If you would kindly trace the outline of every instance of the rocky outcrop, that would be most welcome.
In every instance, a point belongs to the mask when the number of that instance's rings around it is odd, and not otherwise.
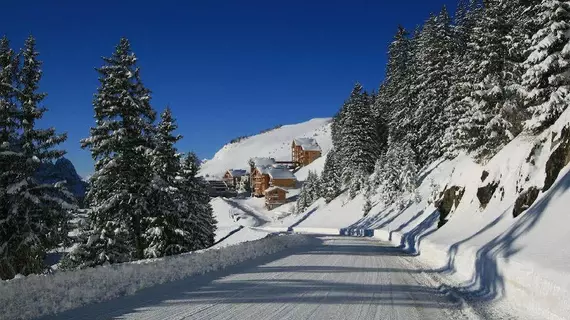
[[[543,189],[541,190],[544,192],[550,189],[556,180],[560,172],[570,161],[570,127],[566,126],[561,132],[560,137],[560,142],[557,147],[552,153],[546,164],[546,176]]]
[[[447,221],[447,216],[451,213],[453,209],[457,207],[461,201],[465,191],[465,188],[456,186],[454,186],[445,189],[440,196],[440,200],[436,202],[436,206],[440,214],[438,228],[444,225]]]
[[[494,182],[490,183],[483,187],[478,188],[477,195],[477,197],[479,200],[481,208],[485,208],[492,198],[499,184],[500,183],[494,181]]]
[[[535,187],[532,187],[520,194],[515,203],[513,211],[513,215],[515,218],[530,207],[535,201],[537,198],[539,194],[539,189]]]
[[[484,182],[487,177],[489,176],[489,172],[485,170],[482,173],[481,178],[481,182]]]
[[[74,166],[71,161],[65,158],[60,158],[55,163],[49,162],[45,162],[40,165],[40,167],[36,173],[36,178],[42,183],[52,184],[57,182],[66,181],[65,186],[77,199],[81,207],[83,206],[83,202],[87,189],[88,184],[78,175]]]

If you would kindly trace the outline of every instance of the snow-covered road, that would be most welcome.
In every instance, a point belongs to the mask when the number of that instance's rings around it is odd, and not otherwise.
[[[461,302],[438,288],[427,268],[423,267],[416,259],[389,245],[362,238],[338,237],[321,237],[314,245],[289,249],[276,254],[260,258],[217,272],[143,290],[136,294],[62,313],[55,319],[372,319],[467,319],[470,312],[464,309]]]

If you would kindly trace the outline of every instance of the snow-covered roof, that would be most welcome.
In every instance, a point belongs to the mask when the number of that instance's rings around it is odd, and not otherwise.
[[[230,169],[228,171],[232,177],[241,177],[247,175],[247,170],[243,169]]]
[[[321,149],[315,139],[311,138],[297,138],[295,139],[294,140],[294,144],[301,147],[304,151],[321,151]]]
[[[290,171],[286,169],[282,168],[278,168],[268,167],[270,168],[266,168],[266,173],[273,179],[296,179],[295,175]]]
[[[275,159],[274,158],[264,157],[254,157],[256,158],[252,158],[252,160],[255,165],[255,167],[259,167],[270,166],[274,164],[275,163]]]
[[[276,190],[282,190],[286,192],[284,193],[288,193],[288,191],[286,189],[276,186],[271,187],[267,188],[264,192],[266,194]]]

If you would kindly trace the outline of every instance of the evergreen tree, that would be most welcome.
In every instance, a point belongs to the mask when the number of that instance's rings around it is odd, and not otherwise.
[[[454,31],[456,42],[456,49],[451,60],[450,71],[450,83],[449,92],[445,104],[444,112],[445,126],[446,128],[441,141],[441,152],[450,158],[454,158],[462,147],[460,142],[461,130],[461,122],[469,107],[466,97],[471,93],[472,87],[469,85],[475,81],[475,74],[469,73],[473,71],[470,67],[472,57],[467,52],[472,41],[472,36],[474,32],[475,22],[482,18],[483,9],[476,0],[471,0],[467,5],[463,0],[458,6],[455,21]]]
[[[298,198],[296,207],[298,212],[301,213],[305,211],[309,207],[317,200],[320,198],[321,193],[320,180],[317,173],[313,171],[309,171],[307,178],[303,185],[300,193]]]
[[[338,153],[341,166],[343,170],[341,175],[343,182],[352,185],[351,181],[351,177],[358,176],[366,176],[372,173],[377,156],[381,153],[381,147],[379,141],[377,123],[372,111],[373,101],[369,95],[364,91],[361,85],[357,82],[349,98],[342,107],[343,119],[340,128],[341,133],[340,137],[340,141],[335,148]]]
[[[47,251],[60,245],[67,238],[69,211],[74,209],[74,200],[72,195],[63,188],[63,184],[49,185],[42,185],[33,177],[42,161],[51,161],[64,155],[64,151],[53,149],[66,139],[66,135],[57,135],[54,128],[38,129],[36,122],[48,110],[41,104],[47,94],[38,92],[40,79],[42,75],[41,66],[35,46],[35,39],[29,36],[21,53],[22,61],[21,69],[16,67],[17,60],[9,47],[8,41],[4,38],[0,43],[1,84],[0,95],[2,107],[2,139],[0,148],[4,151],[0,161],[18,161],[2,168],[8,168],[1,173],[0,200],[0,274],[1,279],[11,278],[18,274],[40,273],[45,267],[42,261]]]
[[[95,163],[95,172],[91,179],[91,187],[86,198],[90,207],[91,235],[83,251],[90,253],[86,256],[95,260],[90,261],[80,258],[71,258],[85,266],[129,261],[143,258],[145,249],[143,223],[152,208],[148,196],[153,190],[151,186],[153,176],[149,155],[153,150],[152,136],[155,131],[153,125],[155,114],[150,104],[150,91],[143,86],[136,58],[127,39],[122,38],[111,58],[103,58],[105,64],[98,70],[100,84],[93,103],[95,112],[96,126],[91,128],[90,137],[82,141],[82,147],[89,148]]]
[[[451,19],[445,7],[444,7],[438,16],[432,15],[425,24],[416,41],[416,53],[415,62],[416,79],[413,90],[414,96],[415,111],[412,128],[415,133],[415,139],[410,141],[415,148],[418,164],[423,165],[438,158],[441,154],[441,139],[445,130],[445,118],[444,105],[449,93],[450,81],[450,66],[454,50],[455,42],[453,31],[451,25]]]
[[[508,19],[508,12],[516,9],[509,3],[496,0],[490,0],[485,3],[485,7],[475,24],[465,59],[469,64],[465,71],[468,76],[468,81],[462,84],[467,90],[467,95],[463,100],[466,104],[466,115],[459,121],[458,130],[458,137],[460,141],[460,147],[469,151],[474,151],[479,158],[489,157],[501,147],[514,138],[522,129],[521,123],[524,117],[517,85],[520,81],[520,65],[516,60],[506,39],[512,36],[513,21]]]
[[[341,168],[334,149],[329,151],[326,157],[323,171],[321,181],[321,191],[320,196],[322,196],[325,200],[328,203],[338,196],[341,191],[341,181],[340,174]]]
[[[532,38],[531,53],[525,63],[526,71],[522,82],[527,91],[526,99],[528,109],[532,114],[532,118],[524,124],[528,130],[539,131],[554,123],[558,117],[567,107],[570,102],[570,79],[568,75],[570,68],[570,3],[566,1],[552,0],[543,0],[538,8],[539,12],[536,22],[540,29]]]
[[[376,171],[373,176],[375,181],[372,186],[379,185],[379,191],[381,196],[381,200],[387,205],[391,204],[403,194],[411,192],[417,187],[416,182],[416,177],[418,169],[414,160],[415,156],[411,147],[408,143],[400,144],[391,143],[386,155],[376,164]]]
[[[194,153],[190,153],[183,159],[181,178],[181,189],[186,205],[186,210],[181,225],[188,230],[192,232],[192,242],[194,246],[193,250],[203,249],[212,246],[215,240],[216,221],[213,215],[213,210],[210,203],[210,197],[208,192],[207,183],[203,178],[196,176],[200,165],[197,157]]]
[[[170,108],[166,108],[157,127],[154,142],[154,149],[151,156],[151,165],[153,173],[152,190],[148,197],[152,199],[152,209],[144,224],[145,229],[144,238],[147,245],[145,249],[145,256],[151,258],[171,255],[191,250],[192,246],[184,241],[188,238],[187,231],[180,224],[181,219],[180,215],[183,198],[179,189],[177,178],[181,170],[180,156],[174,144],[182,138],[173,134],[177,127]]]
[[[386,74],[386,79],[379,91],[376,101],[376,110],[381,122],[385,123],[391,137],[393,141],[403,141],[408,140],[411,132],[412,118],[414,108],[412,102],[412,84],[414,77],[414,42],[409,37],[409,32],[400,26],[389,48],[388,59]]]

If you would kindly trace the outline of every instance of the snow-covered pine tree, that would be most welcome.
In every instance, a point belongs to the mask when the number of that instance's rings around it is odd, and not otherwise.
[[[4,36],[0,41],[0,166],[3,170],[0,173],[0,208],[6,209],[6,194],[7,186],[17,179],[17,175],[16,166],[19,162],[20,158],[23,154],[14,149],[14,144],[17,140],[17,132],[19,125],[17,121],[18,113],[18,108],[15,100],[17,91],[16,86],[18,62],[17,56],[10,46],[9,40]],[[6,210],[0,211],[0,221],[4,221],[8,213]]]
[[[217,222],[213,215],[213,210],[210,203],[210,198],[207,187],[207,182],[201,177],[196,176],[199,170],[200,165],[197,157],[194,153],[190,152],[185,157],[182,164],[181,183],[180,189],[187,206],[181,224],[185,229],[192,232],[192,242],[194,246],[193,250],[203,249],[214,245],[216,226]]]
[[[570,69],[570,2],[557,0],[543,0],[538,8],[539,12],[536,22],[540,29],[532,38],[531,53],[525,63],[526,72],[523,77],[523,84],[527,92],[526,97],[526,104],[528,109],[532,114],[532,118],[525,123],[526,128],[533,131],[539,131],[554,123],[558,117],[567,107],[570,103],[570,80],[568,76]]]
[[[26,40],[24,48],[20,54],[22,58],[21,68],[16,68],[16,61],[6,40],[2,44],[2,99],[4,107],[8,109],[6,114],[11,116],[3,121],[6,125],[8,141],[2,141],[3,154],[18,160],[8,167],[7,174],[2,174],[1,199],[0,242],[0,278],[7,279],[19,274],[39,273],[45,269],[43,260],[47,251],[61,245],[67,236],[68,228],[69,212],[75,208],[73,196],[63,188],[63,184],[49,185],[41,184],[33,177],[42,161],[51,161],[62,156],[66,152],[53,148],[66,139],[66,134],[57,135],[54,128],[38,129],[36,122],[48,110],[41,104],[47,94],[38,92],[41,75],[41,63],[38,59],[34,38],[31,36]],[[17,111],[13,102],[18,103]],[[14,131],[15,126],[20,126]]]
[[[515,137],[522,129],[522,121],[524,117],[517,85],[521,82],[521,74],[520,65],[512,54],[507,39],[512,36],[513,21],[508,18],[508,13],[516,9],[510,1],[490,0],[485,2],[485,7],[481,15],[475,22],[465,60],[469,62],[465,70],[470,80],[464,84],[468,94],[463,100],[466,104],[466,115],[459,121],[458,134],[460,141],[460,147],[469,151],[474,151],[478,158],[487,158],[493,155],[497,150]]]
[[[415,67],[414,96],[415,113],[413,118],[412,125],[416,137],[415,141],[411,141],[417,151],[418,162],[421,166],[441,156],[441,139],[445,130],[445,115],[444,111],[445,101],[448,96],[450,84],[450,67],[455,45],[455,41],[450,17],[445,6],[438,15],[432,15],[425,24],[416,41]]]
[[[92,156],[95,161],[95,172],[91,178],[91,186],[86,198],[89,204],[91,228],[90,237],[86,240],[85,247],[71,253],[71,260],[78,262],[83,266],[130,261],[143,258],[145,246],[143,234],[143,219],[149,215],[150,205],[148,196],[152,191],[152,172],[149,155],[153,149],[152,137],[154,132],[155,113],[150,104],[150,92],[142,83],[139,69],[136,65],[137,60],[127,39],[122,38],[111,57],[103,59],[105,64],[98,69],[100,85],[93,101],[96,121],[96,126],[91,128],[90,136],[82,141],[82,147],[90,149]],[[73,257],[74,253],[89,252],[85,257]]]
[[[468,66],[472,63],[468,59],[473,58],[466,54],[468,48],[476,21],[481,18],[482,12],[482,8],[477,0],[472,0],[467,4],[465,0],[459,3],[455,17],[454,33],[455,43],[456,43],[450,66],[450,86],[444,109],[445,131],[442,138],[441,145],[441,153],[450,158],[456,157],[458,151],[461,147],[459,143],[460,129],[460,122],[467,112],[469,107],[465,99],[470,93],[472,89],[470,85],[474,80],[475,75],[470,73]]]
[[[190,230],[185,230],[184,226],[180,225],[183,202],[183,197],[179,189],[177,178],[181,170],[181,160],[175,145],[182,137],[173,133],[178,128],[170,110],[168,106],[161,115],[154,139],[154,149],[151,155],[151,165],[153,173],[152,190],[148,196],[151,200],[151,209],[148,216],[144,217],[144,235],[146,246],[144,251],[145,257],[152,258],[181,253],[192,249],[192,245],[186,241],[189,237]]]
[[[308,184],[304,184],[301,188],[300,192],[297,198],[296,204],[295,206],[297,213],[303,213],[306,209],[310,205],[308,199],[308,194],[307,188],[308,190]]]
[[[339,195],[342,189],[342,185],[340,176],[341,172],[341,168],[334,149],[331,149],[328,153],[326,157],[323,171],[321,179],[321,192],[320,196],[324,198],[327,203],[331,201]]]
[[[365,202],[362,209],[363,211],[363,215],[366,216],[371,211],[372,207],[372,197],[374,192],[373,192],[372,188],[373,188],[371,184],[369,183],[365,185],[365,190],[364,194]]]
[[[416,187],[416,177],[418,169],[414,160],[415,156],[413,151],[409,143],[397,144],[391,142],[390,147],[382,159],[382,163],[377,163],[375,174],[372,176],[377,180],[376,184],[380,187],[379,192],[381,196],[381,201],[388,205],[391,204],[402,195],[408,192],[412,192]]]
[[[343,170],[341,176],[344,183],[351,185],[354,177],[368,176],[373,172],[375,160],[381,152],[380,140],[378,136],[377,122],[372,111],[373,101],[369,95],[364,91],[361,85],[358,82],[353,89],[349,98],[344,104],[341,111],[344,113],[342,125],[340,128],[341,133],[339,142],[335,149],[339,157],[341,167]],[[354,184],[358,184],[357,180]]]
[[[376,102],[376,109],[381,121],[388,124],[390,135],[394,141],[406,141],[411,131],[412,117],[414,108],[412,104],[412,96],[411,85],[413,81],[413,68],[414,42],[409,37],[409,32],[400,26],[389,48],[388,59],[385,82],[380,88]]]
[[[303,185],[300,193],[298,198],[296,207],[298,212],[301,213],[303,212],[317,200],[320,198],[321,190],[319,177],[317,173],[313,171],[309,171],[308,175]]]
[[[311,170],[309,173],[309,178],[311,181],[312,189],[310,193],[309,192],[311,203],[312,204],[317,201],[320,197],[321,192],[322,194],[322,189],[321,180],[319,176],[316,172]]]

